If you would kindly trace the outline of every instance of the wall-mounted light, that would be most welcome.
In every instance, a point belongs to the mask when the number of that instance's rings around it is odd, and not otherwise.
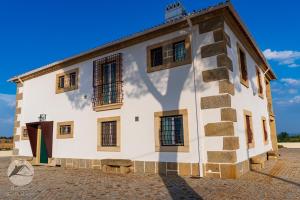
[[[46,121],[46,114],[40,114],[38,118],[40,122],[45,121]]]

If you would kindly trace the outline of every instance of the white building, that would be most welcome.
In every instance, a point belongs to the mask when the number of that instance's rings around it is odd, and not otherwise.
[[[175,17],[163,24],[123,39],[118,40],[64,60],[53,63],[10,79],[17,84],[17,103],[14,134],[14,151],[16,155],[32,157],[34,162],[40,164],[55,163],[63,166],[77,168],[101,168],[106,163],[123,161],[114,159],[127,159],[132,171],[146,173],[178,173],[182,175],[196,175],[223,178],[237,178],[249,170],[249,158],[277,149],[275,119],[272,110],[272,101],[269,81],[276,79],[275,75],[244,25],[230,3],[226,3],[185,15],[180,6],[168,7],[166,17]]]

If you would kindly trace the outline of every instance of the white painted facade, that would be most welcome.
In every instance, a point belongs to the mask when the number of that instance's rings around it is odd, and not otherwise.
[[[200,97],[213,96],[219,93],[218,82],[204,83],[202,77],[202,71],[216,68],[216,57],[201,58],[201,47],[208,44],[214,43],[213,32],[199,34],[198,26],[193,26],[192,41],[192,57],[195,70],[196,84],[194,88],[194,80],[193,65],[186,65],[150,73],[146,73],[147,63],[147,47],[179,36],[189,34],[189,28],[185,29],[140,43],[136,45],[67,67],[63,69],[25,81],[20,90],[23,94],[23,98],[20,104],[23,113],[17,117],[23,127],[26,123],[38,121],[39,114],[47,114],[47,121],[54,121],[53,134],[53,158],[69,158],[102,159],[109,158],[128,159],[140,161],[152,161],[198,163],[200,157],[200,164],[207,162],[207,151],[223,151],[223,142],[222,137],[205,137],[204,130],[204,124],[221,121],[219,108],[204,110],[200,108]],[[255,71],[255,62],[247,52],[247,62],[250,88],[245,88],[240,82],[236,48],[237,38],[227,25],[224,31],[230,36],[232,48],[228,48],[228,55],[233,62],[233,71],[230,75],[235,87],[235,96],[232,96],[232,107],[236,109],[238,118],[235,124],[235,133],[239,138],[240,148],[237,152],[237,163],[272,149],[269,124],[267,123],[268,138],[269,143],[264,146],[261,122],[261,116],[266,117],[268,122],[267,98],[259,98],[257,91],[257,83]],[[123,62],[122,66],[123,74],[123,104],[122,109],[94,112],[91,99],[93,94],[93,61],[116,53],[122,53]],[[189,152],[155,152],[154,113],[160,111],[177,110],[180,109],[188,109],[189,142],[190,148]],[[97,151],[97,118],[121,116],[121,152],[107,152]],[[56,94],[55,90],[56,75],[64,71],[68,71],[79,67],[79,90]],[[243,109],[251,111],[253,120],[255,148],[248,150],[246,142]],[[63,121],[74,121],[74,138],[66,139],[56,139],[56,124]],[[15,143],[15,148],[19,149],[19,155],[26,156],[32,156],[29,140],[21,140]],[[139,116],[139,122],[135,121],[135,116]],[[21,133],[20,127],[17,133]],[[199,130],[197,134],[197,123]],[[83,98],[87,94],[87,99]],[[198,122],[196,116],[198,112]]]

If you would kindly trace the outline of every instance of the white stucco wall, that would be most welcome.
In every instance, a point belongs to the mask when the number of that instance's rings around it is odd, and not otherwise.
[[[235,94],[232,99],[232,107],[236,108],[237,112],[237,123],[235,123],[235,134],[239,136],[240,148],[237,152],[238,161],[242,161],[250,157],[263,153],[272,149],[269,121],[269,116],[267,107],[267,103],[265,82],[262,76],[263,94],[264,98],[259,97],[258,92],[258,86],[256,72],[256,66],[258,66],[254,60],[242,45],[243,48],[243,49],[246,54],[247,65],[249,84],[249,89],[240,83],[240,73],[238,60],[237,47],[237,43],[242,44],[230,29],[226,23],[225,26],[225,32],[230,36],[232,48],[228,48],[228,55],[231,59],[233,63],[233,71],[232,76],[235,87]],[[247,143],[245,131],[244,110],[252,112],[253,132],[254,136],[255,147],[248,150],[247,147]],[[263,140],[264,136],[262,125],[262,117],[266,117],[266,127],[268,134],[268,143],[269,144],[265,145]],[[263,74],[262,70],[260,68],[261,74]]]
[[[22,111],[20,118],[21,126],[27,123],[37,121],[40,114],[47,114],[47,121],[54,121],[53,146],[53,158],[84,158],[91,159],[120,158],[145,161],[198,162],[200,157],[202,163],[207,162],[206,150],[223,150],[223,137],[204,137],[204,124],[221,121],[220,116],[220,109],[200,110],[200,97],[219,95],[218,82],[203,83],[201,71],[216,68],[216,57],[201,59],[201,47],[214,42],[212,32],[199,35],[198,29],[196,25],[193,30],[192,56],[194,61],[196,82],[196,96],[197,102],[195,102],[194,77],[192,65],[187,65],[151,73],[146,73],[146,47],[188,33],[188,29],[182,30],[169,34],[132,46],[113,53],[89,60],[24,82],[23,90]],[[250,156],[263,152],[271,148],[271,142],[265,147],[262,141],[261,116],[265,116],[268,120],[266,97],[264,100],[253,94],[253,83],[248,90],[242,86],[239,81],[236,50],[236,38],[226,25],[225,29],[231,39],[232,48],[228,51],[234,65],[234,73],[230,74],[236,88],[236,94],[233,98],[233,107],[237,108],[238,121],[235,125],[236,135],[240,137],[240,150],[238,150],[238,161],[246,160],[247,155],[243,116],[243,108],[252,111],[254,131],[255,149],[249,151]],[[93,89],[92,85],[93,61],[106,56],[121,52],[123,57],[123,90],[124,96],[122,109],[116,110],[93,112],[91,101]],[[173,153],[155,152],[154,131],[154,112],[171,110],[188,109],[188,118],[190,149],[189,153]],[[112,117],[121,116],[121,152],[103,152],[97,151],[97,119],[103,117]],[[79,90],[59,94],[55,93],[56,74],[79,67]],[[56,123],[62,121],[74,121],[74,139],[56,139]],[[32,156],[29,140],[16,142],[20,155]],[[248,71],[251,82],[256,83],[254,62],[247,53]],[[199,141],[197,133],[197,122],[199,126]],[[198,111],[199,121],[196,120],[196,111]],[[139,121],[135,122],[135,116],[139,116]],[[88,98],[84,99],[85,94]],[[199,156],[198,149],[201,151]]]

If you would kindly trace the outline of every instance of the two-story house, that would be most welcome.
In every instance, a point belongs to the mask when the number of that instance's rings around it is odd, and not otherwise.
[[[237,178],[249,170],[249,159],[277,149],[275,120],[272,108],[270,81],[276,79],[275,75],[252,37],[231,4],[228,2],[187,14],[179,3],[167,7],[165,23],[91,50],[14,77],[9,80],[17,84],[17,98],[14,137],[14,151],[16,155],[32,157],[36,164],[54,163],[62,166],[76,168],[102,168],[108,159],[115,159],[116,163],[126,160],[132,171],[139,173],[153,173],[204,176],[219,178]]]

